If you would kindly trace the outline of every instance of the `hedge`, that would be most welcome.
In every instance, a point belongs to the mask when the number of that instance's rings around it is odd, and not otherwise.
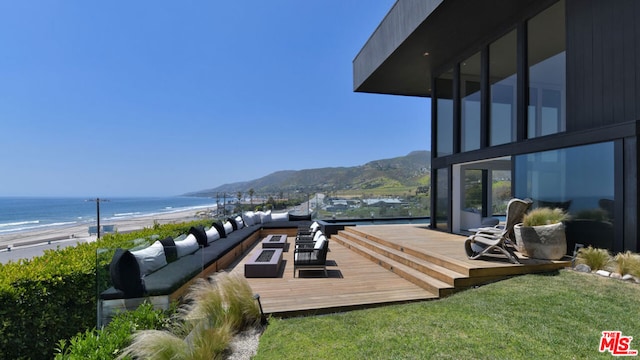
[[[60,340],[55,351],[55,360],[103,360],[116,358],[117,355],[131,343],[131,336],[135,331],[152,329],[161,330],[169,330],[171,317],[176,311],[175,306],[166,311],[160,310],[155,310],[150,303],[144,303],[134,311],[117,314],[110,323],[102,329],[90,329],[78,334],[69,340]]]
[[[209,224],[210,219],[187,223],[161,225],[126,234],[108,234],[96,242],[55,250],[46,250],[42,256],[31,259],[0,264],[0,359],[51,359],[59,340],[66,339],[95,327],[96,321],[97,297],[98,288],[103,288],[105,284],[97,285],[96,274],[108,268],[109,256],[102,257],[99,264],[96,260],[96,250],[100,248],[109,248],[126,247],[133,239],[146,238],[157,235],[161,238],[168,236],[176,237],[187,232],[191,226]]]

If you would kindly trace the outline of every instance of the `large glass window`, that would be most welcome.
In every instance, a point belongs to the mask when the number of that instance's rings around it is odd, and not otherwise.
[[[483,209],[483,171],[476,169],[469,169],[463,171],[463,201],[462,208],[466,211],[471,211],[479,213],[482,213]]]
[[[481,94],[480,90],[481,78],[481,54],[478,52],[460,64],[461,111],[461,151],[466,151],[475,150],[480,148],[481,128]]]
[[[527,137],[532,138],[565,131],[566,126],[565,113],[566,75],[565,1],[562,0],[528,21],[528,60],[529,92]]]
[[[453,69],[436,78],[436,110],[437,114],[436,121],[436,129],[437,133],[436,142],[436,157],[444,156],[453,154],[453,124],[454,120],[453,109],[454,105],[453,98]]]
[[[516,118],[517,61],[517,40],[516,31],[514,30],[490,45],[489,55],[490,57],[490,72],[489,76],[491,101],[490,106],[490,145],[492,146],[511,142],[515,140]]]
[[[477,228],[490,223],[505,216],[507,203],[512,198],[511,191],[511,176],[512,162],[510,156],[452,165],[452,172],[452,224],[454,232]]]
[[[576,242],[596,247],[611,248],[613,243],[614,204],[614,143],[609,142],[569,148],[517,156],[515,158],[515,197],[532,199],[535,207],[548,207],[565,209],[571,214],[571,220],[567,223],[566,234],[570,252]]]
[[[449,230],[448,224],[449,214],[449,172],[447,168],[436,169],[436,177],[437,187],[435,203],[436,202],[435,216],[436,228],[443,230]]]

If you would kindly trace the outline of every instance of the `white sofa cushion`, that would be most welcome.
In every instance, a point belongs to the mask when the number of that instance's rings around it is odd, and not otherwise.
[[[206,231],[207,238],[207,242],[210,243],[219,239],[220,239],[220,235],[216,228],[214,227],[212,227],[207,230]]]
[[[199,245],[195,236],[189,233],[184,240],[178,241],[174,240],[176,245],[177,253],[178,258],[179,258],[192,253],[199,249]]]
[[[288,221],[289,219],[289,214],[285,212],[286,213],[272,213],[271,216],[271,220],[274,221]]]
[[[234,231],[233,226],[229,221],[226,221],[223,225],[225,232],[227,236],[233,232]]]
[[[164,248],[160,241],[156,241],[151,245],[143,249],[131,252],[135,257],[138,263],[140,270],[141,275],[147,275],[164,266],[167,265],[166,256],[165,258]]]
[[[268,223],[272,221],[271,212],[271,210],[264,212],[260,212],[260,215],[261,223],[264,224]]]
[[[245,227],[245,224],[243,218],[240,216],[236,216],[234,220],[235,220],[237,226],[237,230],[239,230]]]
[[[246,226],[251,226],[255,224],[254,215],[255,215],[254,212],[248,211],[244,213],[242,217],[244,222]]]

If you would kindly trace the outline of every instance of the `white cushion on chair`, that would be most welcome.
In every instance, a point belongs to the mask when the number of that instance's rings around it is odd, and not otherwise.
[[[327,241],[326,236],[325,237],[322,233],[321,235],[315,243],[314,248],[315,249],[322,249],[323,246],[325,241]]]

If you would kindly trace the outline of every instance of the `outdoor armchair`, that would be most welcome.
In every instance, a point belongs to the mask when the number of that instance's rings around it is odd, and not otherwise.
[[[306,269],[323,270],[326,277],[329,277],[326,268],[326,259],[328,250],[329,242],[323,235],[321,239],[315,242],[313,247],[305,245],[301,246],[296,246],[294,252],[294,279],[296,276],[296,271],[302,269]]]
[[[486,228],[479,229],[475,234],[468,237],[465,241],[465,250],[468,258],[474,260],[486,255],[493,254],[503,254],[513,263],[520,263],[512,248],[514,243],[514,225],[521,222],[526,212],[533,203],[529,200],[513,199],[510,200],[507,206],[507,212],[506,221],[504,227]]]

